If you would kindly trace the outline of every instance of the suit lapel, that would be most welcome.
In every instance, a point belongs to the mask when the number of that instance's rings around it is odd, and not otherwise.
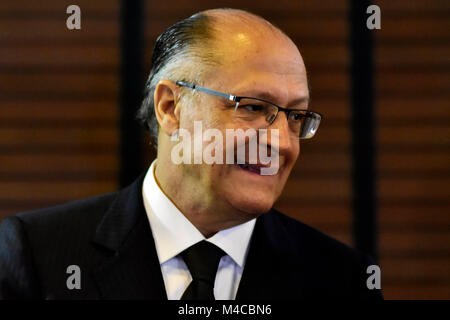
[[[258,299],[269,299],[273,297],[273,293],[278,291],[278,285],[280,282],[278,276],[277,268],[274,263],[278,258],[273,246],[264,235],[265,225],[265,215],[258,217],[250,242],[250,246],[246,262],[236,296],[236,300]]]
[[[275,213],[272,211],[258,217],[251,239],[247,259],[237,293],[236,300],[292,299],[302,297],[303,269],[292,246],[292,239],[289,238],[289,234],[275,217]]]
[[[143,204],[141,190],[144,174],[127,188],[119,192],[117,197],[99,225],[92,243],[104,254],[104,260],[94,272],[92,276],[96,282],[102,298],[107,299],[143,299],[162,300],[167,298],[161,271],[151,230]]]

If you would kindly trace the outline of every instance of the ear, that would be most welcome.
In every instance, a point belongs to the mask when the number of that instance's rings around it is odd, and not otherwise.
[[[173,132],[179,128],[180,113],[180,109],[177,105],[177,85],[171,81],[166,79],[162,79],[164,80],[160,80],[155,89],[154,94],[154,109],[156,117],[160,127],[164,132],[170,136]]]

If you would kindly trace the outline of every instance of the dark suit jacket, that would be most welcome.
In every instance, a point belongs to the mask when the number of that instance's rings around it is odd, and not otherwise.
[[[141,191],[143,175],[131,185],[118,192],[72,202],[58,206],[20,214],[6,218],[0,226],[0,298],[11,299],[167,299],[161,271],[149,223],[143,205]],[[354,298],[358,299],[381,298],[380,290],[368,290],[366,286],[366,268],[370,260],[349,247],[275,210],[258,217],[251,240],[247,260],[238,290],[236,299],[291,299],[320,298]],[[66,273],[69,265],[78,265],[81,271],[81,289],[68,289],[66,282],[71,273]]]

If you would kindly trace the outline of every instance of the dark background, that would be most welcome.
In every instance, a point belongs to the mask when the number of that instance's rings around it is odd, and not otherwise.
[[[362,33],[373,46],[360,39],[361,45],[352,41],[355,31],[351,13],[356,1],[268,0],[211,1],[203,0],[143,1],[142,51],[131,50],[130,67],[144,65],[130,88],[121,81],[125,42],[121,35],[125,14],[118,1],[4,0],[0,2],[0,218],[19,212],[119,189],[127,163],[137,172],[146,167],[155,155],[147,137],[139,136],[120,120],[124,99],[123,90],[140,89],[148,73],[152,47],[157,36],[171,24],[200,10],[216,7],[231,7],[245,9],[263,16],[284,30],[299,46],[308,70],[312,89],[312,108],[325,116],[317,135],[310,141],[302,142],[302,153],[283,195],[276,208],[352,246],[361,246],[361,238],[355,237],[355,230],[367,235],[375,242],[382,273],[382,288],[387,299],[450,299],[450,293],[450,46],[450,0],[373,1],[381,7],[381,30]],[[352,57],[359,53],[369,53],[358,67],[369,70],[359,90],[368,90],[369,104],[355,105],[355,71]],[[75,3],[81,7],[81,30],[66,29],[66,7]],[[357,137],[370,137],[372,133],[374,144],[366,158],[352,148]],[[369,115],[372,104],[374,117],[366,119],[374,125],[355,129],[358,119],[355,114]],[[369,192],[360,186],[355,189],[356,178],[362,175],[368,178]],[[362,195],[366,202],[355,206],[355,200]],[[128,110],[135,108],[135,103],[129,102]],[[138,33],[129,43],[140,40]],[[367,203],[372,210],[362,210]],[[370,159],[375,167],[371,173]],[[141,51],[143,60],[137,62]],[[375,187],[371,194],[370,185]]]

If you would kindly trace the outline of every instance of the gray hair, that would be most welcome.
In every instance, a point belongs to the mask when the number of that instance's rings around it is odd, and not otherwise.
[[[210,50],[203,50],[213,39],[212,22],[211,17],[202,13],[197,13],[188,18],[178,22],[164,31],[157,39],[153,51],[150,73],[145,86],[143,101],[137,113],[137,120],[148,129],[156,147],[158,142],[158,125],[154,109],[154,92],[157,85],[161,79],[168,79],[174,81],[181,80],[201,84],[201,75],[203,74],[205,66],[217,64],[217,60],[213,58]]]

